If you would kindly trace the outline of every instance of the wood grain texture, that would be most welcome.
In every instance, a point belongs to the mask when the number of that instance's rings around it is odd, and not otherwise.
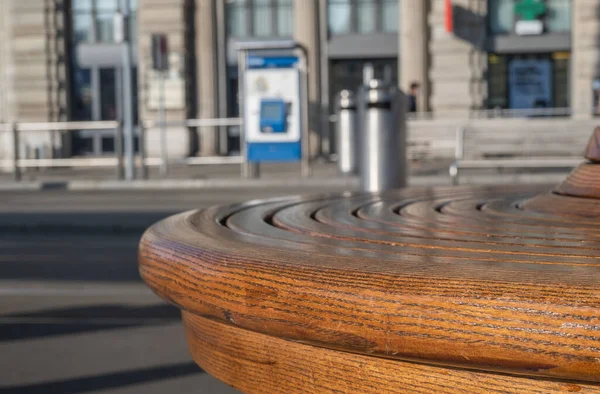
[[[470,187],[462,188],[415,188],[376,194],[353,194],[282,198],[185,213],[164,220],[147,231],[141,242],[139,254],[141,276],[156,293],[193,314],[279,339],[297,341],[346,353],[462,368],[584,382],[600,382],[600,221],[600,200],[567,197],[547,192],[551,187]]]
[[[600,127],[596,127],[591,137],[590,138],[585,150],[585,158],[592,162],[596,162],[596,163],[600,162]]]
[[[247,394],[301,394],[352,393],[370,394],[393,393],[404,394],[417,393],[430,394],[529,393],[536,394],[559,393],[600,393],[600,385],[533,379],[523,377],[432,366],[349,353],[292,342],[242,329],[231,325],[214,321],[184,312],[186,334],[193,358],[204,370]]]
[[[600,164],[594,163],[584,163],[579,166],[569,175],[565,181],[556,188],[556,192],[561,195],[600,199]]]
[[[600,127],[597,127],[591,136],[585,150],[585,158],[589,161],[580,165],[575,169],[569,175],[555,190],[556,193],[561,195],[596,199],[600,199]],[[581,212],[585,212],[585,209],[576,209],[573,211]]]

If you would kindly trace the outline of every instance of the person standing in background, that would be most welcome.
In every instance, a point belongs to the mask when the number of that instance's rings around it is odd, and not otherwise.
[[[408,97],[409,108],[408,109],[410,113],[418,112],[417,111],[417,99],[419,91],[420,85],[418,82],[412,82],[410,85],[410,89]]]
[[[593,113],[596,115],[600,114],[600,79],[595,79],[593,82],[593,90],[594,106]]]

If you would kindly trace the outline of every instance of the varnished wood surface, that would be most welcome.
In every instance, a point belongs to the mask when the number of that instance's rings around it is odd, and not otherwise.
[[[592,134],[589,140],[585,150],[585,158],[590,161],[596,163],[600,162],[600,127],[597,127]]]
[[[243,330],[330,349],[340,355],[352,353],[368,357],[456,367],[488,372],[499,372],[549,379],[565,379],[596,384],[600,379],[600,200],[563,196],[549,192],[551,187],[526,187],[416,188],[377,194],[355,194],[284,198],[185,213],[168,219],[152,227],[142,239],[139,256],[141,277],[162,297],[178,305],[190,314],[208,318]]]
[[[583,163],[573,171],[562,184],[557,187],[556,191],[563,195],[584,197],[589,198],[600,199],[600,172],[600,164],[593,163]]]
[[[501,394],[596,393],[600,393],[600,386],[591,384],[534,379],[513,375],[485,373],[476,371],[432,366],[349,353],[296,343],[238,328],[232,325],[214,321],[184,312],[186,334],[194,360],[208,372],[246,393],[265,394],[301,394],[344,393],[377,394],[385,393],[462,394]]]

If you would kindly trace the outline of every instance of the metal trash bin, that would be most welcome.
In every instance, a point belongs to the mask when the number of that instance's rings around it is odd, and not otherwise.
[[[356,132],[357,126],[356,102],[354,93],[348,90],[342,90],[338,95],[336,102],[336,112],[337,116],[336,131],[336,145],[338,152],[338,170],[340,174],[347,175],[354,175],[358,173],[358,158],[357,153],[358,137]]]
[[[406,186],[406,100],[404,94],[396,86],[377,79],[371,79],[367,85],[360,86],[357,103],[359,108],[360,162],[360,187],[362,191],[375,192]]]

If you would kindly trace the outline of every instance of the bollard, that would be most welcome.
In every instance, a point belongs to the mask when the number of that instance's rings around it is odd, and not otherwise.
[[[140,178],[146,180],[149,176],[148,169],[146,161],[147,156],[146,153],[146,131],[147,133],[146,127],[142,121],[140,121],[138,127],[137,125],[138,131],[138,147],[140,162]]]
[[[406,186],[406,101],[402,92],[396,87],[379,80],[374,79],[359,89],[359,130],[361,143],[359,147],[361,153],[360,164],[360,186],[362,191],[377,192]]]
[[[356,125],[357,120],[356,109],[356,103],[353,92],[346,90],[342,90],[339,94],[336,103],[337,120],[336,129],[336,145],[338,149],[338,169],[341,174],[346,175],[352,175],[357,174],[358,170],[357,142]]]
[[[18,125],[16,122],[12,124],[11,130],[12,128],[13,146],[13,177],[15,181],[21,181],[21,170],[19,162],[20,158],[20,149],[19,132]]]
[[[117,180],[124,180],[124,166],[123,143],[123,122],[119,121],[115,129],[114,139],[115,155],[117,159],[116,172],[116,176]]]

